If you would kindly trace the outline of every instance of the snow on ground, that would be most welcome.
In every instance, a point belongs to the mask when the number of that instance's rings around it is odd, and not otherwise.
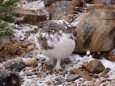
[[[103,65],[107,68],[110,68],[111,70],[109,73],[110,77],[108,78],[113,79],[115,79],[115,62],[110,62],[109,60],[103,59],[101,61]]]
[[[26,32],[33,30],[34,30],[39,27],[36,26],[34,25],[25,24],[27,25],[15,25],[15,26],[14,30],[13,28],[15,39],[20,40],[24,40],[26,37],[27,39]],[[28,37],[31,38],[31,36]],[[30,35],[31,35],[31,34],[30,33]]]
[[[67,77],[69,73],[69,71],[73,69],[82,67],[82,65],[83,65],[94,59],[90,54],[90,51],[87,51],[86,55],[82,57],[80,55],[76,54],[73,54],[68,58],[72,61],[68,64],[66,64],[63,70],[63,71],[67,71],[68,72],[64,75],[62,75],[61,70],[59,73],[53,72],[55,73],[47,73],[51,70],[49,69],[44,69],[42,63],[41,64],[40,60],[38,62],[38,66],[36,67],[27,67],[22,70],[19,74],[21,76],[22,80],[22,86],[53,86],[56,81],[56,79],[59,77],[63,77],[61,78],[67,79]],[[108,79],[112,80],[114,80],[110,83],[114,83],[113,81],[115,81],[115,63],[107,60],[106,59],[102,59],[100,60],[105,67],[106,68],[110,68],[110,70],[108,74],[109,74],[109,77],[107,78],[100,77],[96,79],[94,79],[90,81],[88,81],[82,78],[80,78],[74,81],[74,82],[79,84],[80,85],[84,85],[82,84],[89,85],[89,83],[93,83],[97,84],[102,83],[100,82]],[[15,37],[16,35],[17,39],[22,40],[27,37],[25,36],[27,35],[25,35],[27,31],[30,31],[35,29],[39,27],[31,25],[25,24],[27,25],[16,25],[14,30],[15,34]],[[36,59],[44,59],[45,57],[46,59],[49,57],[46,57],[41,54],[37,54],[37,50],[35,50],[32,52],[36,54],[32,54],[31,55],[31,56]],[[0,64],[0,69],[5,69],[4,66],[8,65],[13,62],[16,62],[16,59],[12,59],[14,60],[7,60],[7,61]],[[27,40],[35,39],[33,38],[37,35],[30,34],[27,38]],[[109,81],[105,81],[107,82],[104,82],[104,84],[107,84],[107,86],[111,86]],[[57,85],[55,85],[56,86],[65,86],[63,84]],[[28,55],[24,56],[29,58],[30,53],[29,55],[28,53]],[[98,86],[103,86],[103,83],[101,84]],[[17,59],[18,62],[21,59]],[[46,71],[43,71],[44,70]]]
[[[23,81],[22,86],[55,86],[53,85],[48,85],[49,82],[52,83],[59,77],[62,77],[66,79],[66,77],[68,74],[68,73],[64,76],[59,73],[47,74],[47,70],[46,72],[44,72],[40,70],[41,66],[39,62],[38,65],[39,63],[38,67],[34,68],[30,67],[25,68],[24,70],[19,73],[21,77],[22,77],[24,82]],[[84,63],[89,62],[89,61],[95,59],[91,57],[93,56],[86,56],[82,57],[77,54],[73,54],[75,55],[71,55],[69,58],[72,62],[67,65],[64,70],[67,70],[68,71],[72,69],[81,67]],[[115,66],[115,63],[112,62],[105,59],[101,60],[101,61],[104,65],[104,66],[109,68],[112,70],[109,72],[109,76],[108,79],[115,79],[115,68],[114,70]],[[75,82],[79,84],[82,82],[81,86],[83,84],[87,85],[92,82],[94,83],[100,83],[99,82],[106,79],[101,77],[99,78],[98,78],[94,81],[96,82],[90,81],[88,81],[82,78],[80,78],[73,82]],[[39,75],[35,75],[34,73],[35,69],[36,71],[38,74]],[[28,72],[32,73],[32,75],[28,76]],[[57,86],[63,86],[63,84],[59,85],[54,85]],[[108,82],[104,82],[109,84],[111,83]],[[40,56],[41,58],[41,55],[37,55]]]
[[[44,2],[40,0],[30,2],[23,0],[21,0],[23,1],[19,3],[18,6],[19,7],[21,7],[23,9],[30,10],[34,10],[34,11],[44,8]]]

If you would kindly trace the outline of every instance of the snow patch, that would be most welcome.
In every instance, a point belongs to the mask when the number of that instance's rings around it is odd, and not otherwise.
[[[112,70],[107,74],[109,74],[110,78],[109,76],[110,79],[115,79],[115,62],[112,62],[108,60],[104,59],[101,60],[102,64],[106,67],[104,68],[110,68]]]
[[[44,8],[44,2],[40,0],[36,1],[28,2],[23,3],[25,4],[17,5],[20,7],[27,10],[32,10],[36,11],[40,9]]]

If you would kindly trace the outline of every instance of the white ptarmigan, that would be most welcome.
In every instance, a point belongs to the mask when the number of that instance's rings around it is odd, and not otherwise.
[[[41,28],[38,35],[37,36],[35,40],[36,45],[39,50],[40,48],[41,53],[46,56],[49,57],[49,62],[52,63],[54,62],[54,58],[58,59],[57,60],[55,67],[56,70],[62,69],[61,64],[61,60],[66,58],[70,56],[74,50],[76,44],[75,42],[75,38],[78,38],[73,35],[73,34],[77,35],[73,27],[67,23],[63,22],[65,21],[55,20],[51,20],[53,21],[46,21],[42,23],[44,24],[41,24]]]

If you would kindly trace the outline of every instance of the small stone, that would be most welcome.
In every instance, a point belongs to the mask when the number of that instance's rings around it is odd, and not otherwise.
[[[26,65],[30,67],[37,67],[38,65],[38,63],[36,59],[32,58],[22,58],[22,62]]]
[[[72,81],[76,80],[76,79],[80,78],[80,76],[75,74],[69,74],[67,77],[67,81],[71,82]]]
[[[22,8],[23,9],[18,9],[12,14],[15,15],[17,17],[19,17],[20,19],[17,20],[16,24],[29,24],[36,25],[43,21],[47,20],[47,16],[46,13],[42,12],[43,11],[39,12],[41,14],[39,14],[36,12],[30,10],[26,10]],[[22,16],[24,18],[21,19]]]
[[[16,54],[15,58],[21,58],[21,56],[17,55]]]
[[[80,86],[76,83],[72,82],[66,82],[62,85],[65,86]]]
[[[61,82],[57,81],[55,81],[54,85],[58,85],[63,84]]]
[[[111,61],[115,62],[115,49],[109,52],[108,53],[107,59]]]
[[[57,80],[58,82],[56,83],[61,84],[65,82],[67,82],[65,81],[67,80],[62,77],[58,77]]]
[[[36,47],[34,45],[30,45],[27,47],[29,50],[32,50]]]
[[[96,59],[97,60],[91,60],[86,66],[86,70],[92,73],[99,73],[105,70],[105,68],[103,64],[100,62],[102,61],[100,61]]]
[[[19,72],[23,69],[24,69],[26,65],[22,63],[15,63],[11,65],[8,67],[11,71]]]
[[[31,72],[26,72],[27,76],[32,76],[34,74]]]
[[[78,86],[78,84],[76,83],[72,83],[68,86]]]
[[[60,0],[44,0],[45,7],[46,6],[50,6],[51,4],[56,2],[57,1],[62,1]]]

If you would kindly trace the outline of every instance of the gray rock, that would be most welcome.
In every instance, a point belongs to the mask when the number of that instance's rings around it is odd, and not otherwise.
[[[75,74],[69,74],[67,77],[67,81],[69,81],[70,82],[80,78],[80,76]]]
[[[58,77],[56,80],[58,81],[54,84],[61,84],[65,82],[67,82],[65,81],[67,80],[62,77]]]
[[[12,71],[19,72],[26,67],[26,65],[22,63],[15,63],[11,65],[7,68],[10,69]]]
[[[100,62],[102,61],[100,61],[96,59],[97,60],[91,60],[86,66],[86,70],[92,73],[99,73],[104,71],[105,69],[104,65]]]

